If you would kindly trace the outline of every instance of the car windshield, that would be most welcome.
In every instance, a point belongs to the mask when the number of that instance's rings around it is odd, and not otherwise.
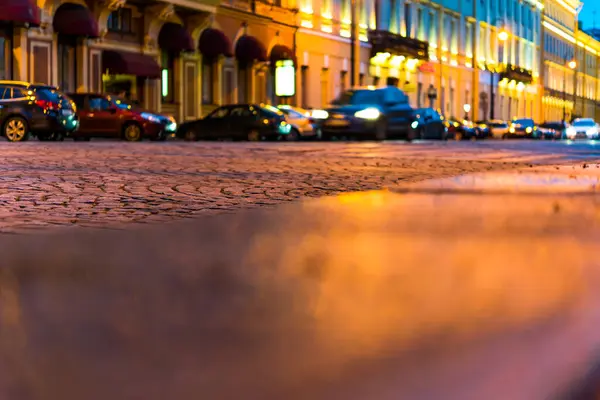
[[[285,114],[279,108],[266,104],[261,104],[261,108],[265,111],[281,116]]]
[[[292,118],[305,118],[305,115],[295,110],[287,108],[281,109],[281,111],[288,116]]]
[[[349,105],[372,104],[379,104],[381,101],[381,92],[374,90],[355,90],[351,91],[347,91],[340,95],[332,104],[339,105]]]
[[[573,122],[572,126],[592,127],[596,125],[594,121],[595,120],[587,119],[578,119]]]
[[[534,124],[533,120],[529,119],[516,119],[512,121],[514,125],[529,126],[533,126]]]

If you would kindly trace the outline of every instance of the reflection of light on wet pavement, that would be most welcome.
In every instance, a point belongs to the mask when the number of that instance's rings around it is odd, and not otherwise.
[[[598,216],[584,196],[554,198],[560,205],[560,213],[540,195],[483,196],[472,194],[425,195],[372,192],[346,195],[283,207],[275,211],[224,216],[130,232],[75,232],[50,237],[6,238],[5,262],[14,265],[27,286],[21,306],[26,332],[36,353],[36,359],[21,357],[36,374],[20,378],[38,383],[58,399],[142,398],[146,400],[211,398],[278,399],[346,399],[450,398],[447,391],[467,388],[487,399],[505,390],[494,379],[518,368],[522,381],[561,380],[598,339],[574,346],[568,363],[535,363],[535,345],[522,350],[522,336],[530,335],[537,344],[556,334],[553,350],[578,337],[566,336],[555,322],[588,312],[588,295],[595,292],[599,281],[592,264],[597,258]],[[527,361],[520,357],[521,351],[530,351]],[[64,242],[73,245],[66,252]]]

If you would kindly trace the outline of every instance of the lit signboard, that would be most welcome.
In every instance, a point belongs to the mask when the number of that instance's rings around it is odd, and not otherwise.
[[[276,96],[281,97],[287,97],[295,95],[295,68],[293,60],[281,60],[276,62],[275,75],[275,92]]]

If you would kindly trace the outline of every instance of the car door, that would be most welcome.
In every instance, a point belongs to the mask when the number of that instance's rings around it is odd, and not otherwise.
[[[199,120],[197,125],[199,130],[198,135],[201,137],[214,139],[228,135],[229,127],[230,106],[223,106],[216,109],[201,120]]]
[[[88,97],[88,106],[89,108],[88,117],[90,124],[90,131],[94,136],[101,137],[120,137],[120,119],[118,114],[118,110],[111,108],[111,104],[108,99],[102,96],[92,96],[94,95]]]
[[[0,85],[0,122],[2,122],[2,126],[3,126],[3,122],[6,117],[9,113],[8,106],[11,103],[7,100],[10,100],[11,96],[11,90],[8,86]],[[3,131],[2,134],[4,133]]]
[[[84,94],[71,94],[70,96],[75,103],[76,107],[76,112],[79,119],[79,127],[74,136],[86,136],[92,134],[94,126],[89,116],[90,112],[88,102],[88,96]]]
[[[407,96],[399,89],[395,87],[388,87],[383,92],[383,96],[382,100],[385,114],[388,121],[388,129],[393,132],[397,132],[405,129],[411,124],[414,113],[408,102]]]
[[[258,110],[256,110],[254,106],[244,105],[237,106],[233,106],[230,111],[229,120],[229,124],[230,136],[234,138],[246,138],[250,130],[259,128],[256,123],[258,116]]]

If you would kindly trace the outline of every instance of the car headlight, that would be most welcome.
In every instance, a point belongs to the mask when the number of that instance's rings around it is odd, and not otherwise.
[[[166,125],[165,130],[168,132],[175,132],[177,129],[177,124],[175,122],[171,122]]]
[[[530,127],[527,127],[525,130],[526,133],[530,133],[534,130]]]
[[[358,111],[353,115],[358,118],[370,120],[374,120],[379,118],[381,114],[379,110],[376,108],[371,107],[363,110]]]
[[[161,123],[160,118],[159,118],[155,115],[148,113],[144,113],[141,113],[141,117],[146,120],[152,122],[157,123]]]
[[[279,132],[283,134],[288,134],[291,132],[292,126],[286,122],[284,121],[282,121],[279,126]]]
[[[411,128],[414,129],[416,129],[417,128],[419,124],[418,121],[413,121],[411,124]]]
[[[316,109],[314,110],[312,110],[311,115],[312,118],[317,119],[327,119],[329,116],[328,112],[324,110]]]
[[[566,134],[568,137],[572,137],[576,136],[577,132],[576,131],[573,127],[568,127],[566,130]]]
[[[510,134],[511,133],[515,133],[515,129],[512,125],[509,129]]]

